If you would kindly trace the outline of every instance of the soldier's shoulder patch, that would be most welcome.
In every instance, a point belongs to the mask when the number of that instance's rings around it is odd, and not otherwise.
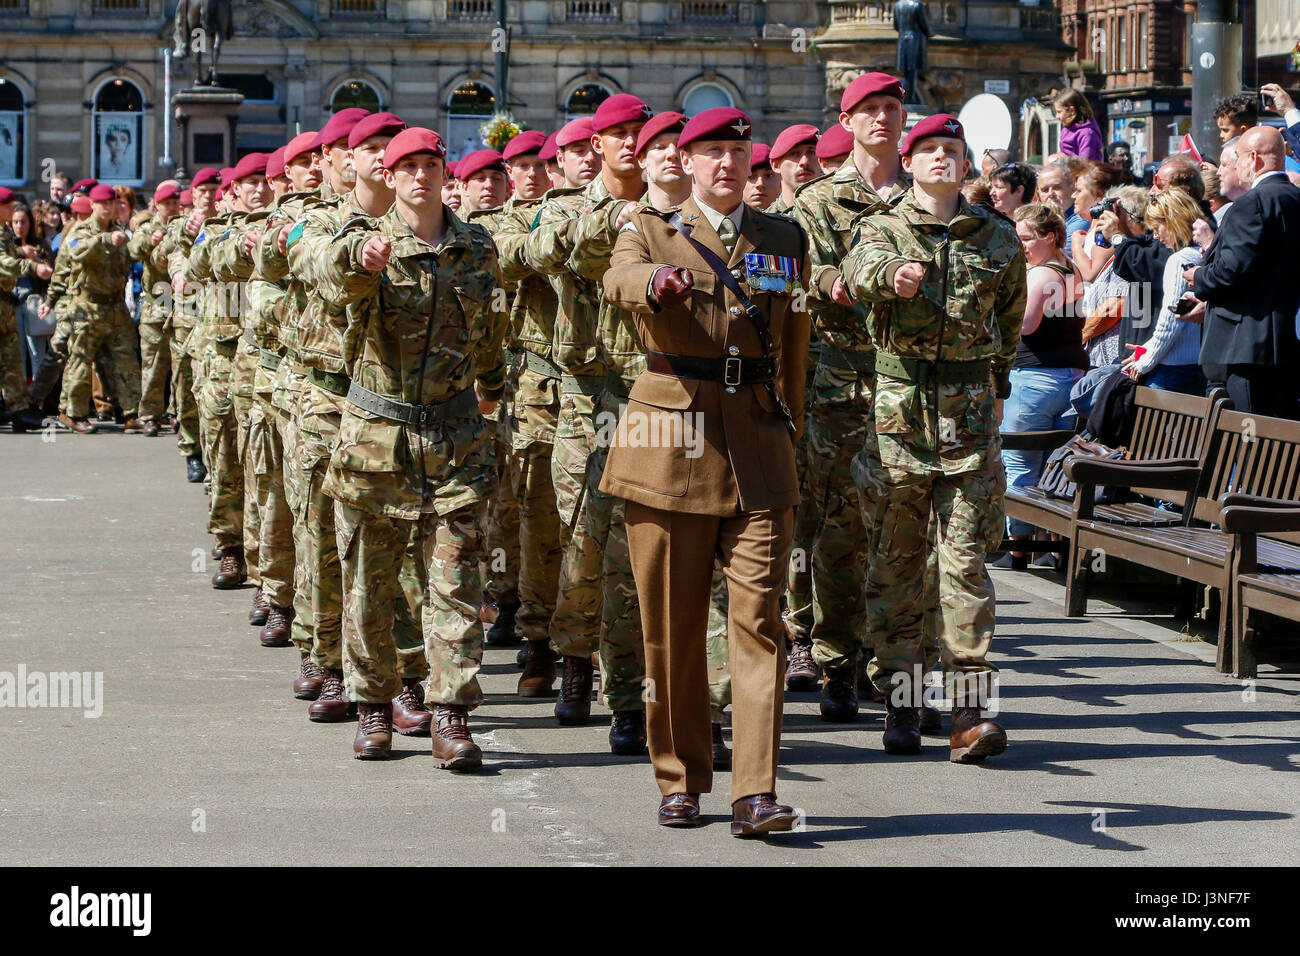
[[[286,240],[286,246],[293,246],[302,236],[304,228],[304,222],[298,221],[291,229]]]
[[[75,248],[81,237],[74,235],[70,235],[68,244],[70,248]]]

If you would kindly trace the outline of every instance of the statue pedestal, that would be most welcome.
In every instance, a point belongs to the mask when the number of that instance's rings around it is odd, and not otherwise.
[[[175,93],[172,98],[174,114],[180,130],[178,163],[175,176],[183,180],[189,178],[195,169],[206,166],[219,167],[234,165],[235,136],[239,109],[244,99],[243,95],[234,90],[220,87],[195,87]]]

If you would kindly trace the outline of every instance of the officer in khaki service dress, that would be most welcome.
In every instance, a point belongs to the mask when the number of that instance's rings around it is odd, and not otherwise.
[[[935,592],[921,586],[929,550],[937,549],[939,582],[937,615],[943,665],[953,703],[950,755],[954,762],[976,762],[1006,750],[1006,732],[980,712],[992,693],[995,668],[987,656],[994,630],[996,598],[985,564],[986,553],[1002,539],[1004,481],[995,399],[1005,398],[1026,302],[1026,269],[1023,251],[1011,223],[992,212],[969,206],[959,191],[970,164],[962,126],[953,116],[941,113],[918,122],[902,144],[903,163],[914,184],[895,208],[860,218],[856,241],[840,267],[849,294],[869,307],[868,323],[876,349],[875,429],[879,459],[864,454],[861,467],[875,470],[883,495],[877,530],[881,545],[868,571],[868,613],[875,656],[870,673],[877,688],[888,695],[884,748],[891,754],[919,753],[925,623]]]
[[[739,109],[704,110],[689,121],[678,138],[684,169],[693,179],[692,195],[676,213],[646,211],[633,216],[620,232],[603,288],[611,302],[636,314],[648,365],[638,378],[615,432],[601,488],[626,500],[626,522],[645,641],[649,749],[661,795],[658,822],[675,827],[700,823],[699,796],[713,786],[706,634],[713,567],[719,561],[727,581],[729,664],[733,689],[732,834],[742,836],[792,829],[796,814],[776,802],[775,785],[781,730],[785,639],[779,604],[799,493],[793,454],[802,420],[809,319],[793,307],[808,276],[806,237],[794,221],[748,208],[741,200],[749,173],[751,123]]]

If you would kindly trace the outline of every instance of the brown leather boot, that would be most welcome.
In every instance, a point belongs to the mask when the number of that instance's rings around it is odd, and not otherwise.
[[[308,712],[309,719],[315,722],[342,722],[348,718],[350,710],[343,682],[343,673],[341,669],[326,669],[319,693],[310,706]]]
[[[792,642],[787,662],[786,689],[794,692],[813,691],[818,689],[820,681],[819,669],[813,658],[811,641],[801,639]]]
[[[249,622],[251,626],[261,627],[266,624],[271,609],[264,596],[260,586],[255,589],[252,605],[249,612]],[[219,559],[219,554],[213,557]]]
[[[556,655],[549,645],[549,640],[529,640],[527,647],[527,656],[523,672],[518,683],[517,695],[521,697],[548,697],[556,695],[554,684],[556,677]]]
[[[754,836],[772,832],[787,832],[793,829],[798,819],[797,815],[791,807],[778,804],[774,793],[765,793],[740,799],[732,804],[733,816],[730,831],[733,836],[742,837]]]
[[[146,420],[141,423],[142,427],[142,433],[147,437],[157,437],[160,431],[158,423],[152,420]]]
[[[455,705],[436,705],[434,709],[434,731],[432,737],[432,752],[436,768],[464,772],[479,769],[482,765],[482,751],[474,742],[467,725],[467,708]]]
[[[898,755],[915,755],[921,752],[921,735],[919,727],[919,709],[915,707],[897,707],[887,700],[887,711],[883,743],[886,753]]]
[[[97,425],[93,423],[86,418],[71,418],[65,413],[60,413],[59,420],[63,423],[73,432],[79,434],[93,434],[97,432]]]
[[[287,647],[292,645],[289,635],[295,612],[293,606],[283,607],[272,604],[266,622],[259,635],[260,644],[264,647]]]
[[[859,706],[856,690],[856,667],[850,666],[845,668],[825,670],[820,699],[820,711],[822,719],[828,722],[852,722],[857,719]]]
[[[327,672],[311,661],[310,654],[305,652],[301,656],[299,673],[293,684],[293,696],[298,699],[309,700],[316,700],[319,696]]]
[[[398,733],[409,736],[430,736],[433,715],[424,703],[420,678],[402,678],[402,690],[393,703],[393,728]]]
[[[983,718],[981,707],[954,707],[952,713],[952,727],[950,739],[950,758],[951,762],[976,763],[983,761],[986,757],[999,755],[1006,750],[1008,741],[1004,729],[994,721]]]
[[[561,725],[582,725],[590,717],[593,682],[593,669],[590,657],[577,657],[565,656],[564,661],[564,672],[559,695],[555,707],[555,716]]]
[[[123,430],[124,434],[143,434],[145,430],[144,425],[137,417],[131,416],[125,421]],[[156,433],[156,425],[155,427],[155,435]]]
[[[354,742],[354,752],[357,759],[367,760],[388,759],[391,754],[392,732],[392,703],[378,704],[362,702],[358,704],[358,727]]]
[[[215,589],[236,589],[247,580],[247,570],[242,545],[231,545],[223,548],[219,568],[212,578],[212,584]]]

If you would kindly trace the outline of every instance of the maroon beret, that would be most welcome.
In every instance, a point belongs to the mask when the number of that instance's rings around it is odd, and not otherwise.
[[[457,166],[457,178],[463,181],[468,181],[471,176],[480,171],[488,169],[496,169],[504,171],[504,161],[501,153],[491,149],[485,149],[472,152],[461,158]]]
[[[7,204],[13,202],[15,198],[14,192],[9,188],[0,186],[0,205]]]
[[[346,108],[333,114],[324,127],[312,142],[311,149],[316,149],[333,144],[341,139],[346,140],[359,121],[369,115],[369,111],[361,108]]]
[[[539,159],[549,163],[557,161],[557,133],[553,132],[547,137],[545,143],[538,152]]]
[[[502,152],[503,159],[509,161],[521,156],[538,153],[547,141],[547,135],[538,130],[527,130],[519,133],[510,140]]]
[[[620,93],[609,97],[601,102],[591,119],[593,131],[598,133],[621,123],[649,121],[653,113],[645,102],[632,94]]]
[[[100,202],[115,201],[119,198],[116,192],[110,185],[95,185],[90,191],[89,198],[91,202]]]
[[[88,193],[91,188],[98,184],[98,180],[91,178],[83,179],[74,184],[72,188],[72,192],[81,192],[84,194]]]
[[[591,117],[580,117],[569,122],[556,133],[556,142],[557,150],[583,140],[589,140],[595,131],[593,126]]]
[[[675,132],[679,133],[684,127],[687,119],[684,114],[673,111],[665,111],[654,116],[643,126],[638,135],[635,150],[637,156],[641,155],[649,146],[653,140],[663,133]]]
[[[849,112],[864,99],[873,94],[883,94],[897,98],[901,103],[904,99],[904,92],[902,84],[898,78],[882,72],[871,72],[859,76],[848,85],[841,98],[841,112]]]
[[[829,159],[846,155],[852,151],[854,143],[852,134],[836,121],[824,131],[818,143],[816,154],[819,159]]]
[[[176,183],[172,182],[164,182],[156,188],[153,195],[153,199],[155,203],[162,202],[179,197],[180,191]]]
[[[902,155],[907,156],[921,139],[934,136],[954,138],[964,141],[964,127],[952,114],[942,113],[927,117],[918,122],[906,136],[900,151]]]
[[[756,142],[752,144],[751,167],[751,173],[758,171],[763,167],[771,168],[770,159],[770,148],[767,144]]]
[[[394,136],[385,149],[384,154],[384,166],[390,170],[402,159],[415,154],[427,152],[444,159],[446,155],[446,147],[437,133],[427,128],[409,127]]]
[[[770,160],[774,165],[797,146],[807,143],[816,143],[821,130],[810,124],[797,124],[786,128],[780,133],[772,145],[769,156]]]
[[[370,114],[361,118],[349,132],[347,141],[349,148],[355,148],[367,139],[373,136],[393,136],[407,128],[406,123],[390,111]]]
[[[80,195],[73,198],[70,204],[71,211],[76,214],[85,215],[89,214],[92,210],[91,202],[87,196]]]
[[[733,141],[737,140],[750,141],[752,126],[748,116],[740,110],[732,107],[719,107],[702,111],[688,121],[678,139],[678,145],[681,150],[695,141]]]
[[[179,195],[180,199],[180,203],[182,207],[193,207],[193,194],[191,189],[186,189],[181,191]]]
[[[220,171],[219,189],[223,190],[228,187],[233,180],[232,175],[234,171],[234,167],[223,167]]]
[[[219,184],[222,177],[220,172],[216,168],[206,167],[197,171],[191,180],[190,189],[215,181]]]
[[[448,179],[456,179],[459,164],[455,161],[445,161],[446,175]]]
[[[230,175],[231,183],[253,176],[265,177],[268,163],[268,153],[254,152],[245,155],[237,162]]]
[[[309,153],[314,149],[313,144],[319,131],[304,131],[293,138],[284,146],[283,160],[286,167],[296,159],[305,154]]]
[[[266,166],[266,178],[271,179],[285,176],[285,166],[283,158],[285,147],[280,147],[269,154]]]

